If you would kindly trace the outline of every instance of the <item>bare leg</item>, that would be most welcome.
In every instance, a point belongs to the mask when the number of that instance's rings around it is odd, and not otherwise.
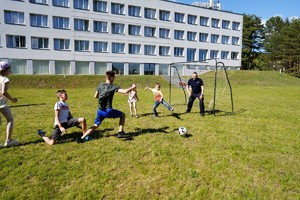
[[[137,113],[136,102],[133,102],[133,106],[136,117],[137,115]]]
[[[42,138],[47,144],[52,145],[56,143],[56,141],[45,136],[42,137]]]
[[[129,105],[130,111],[130,116],[132,116],[132,103],[130,101]]]
[[[86,127],[86,122],[85,118],[79,118],[78,121],[81,125],[82,127],[82,131],[84,135],[85,133],[87,130],[86,131],[87,125]]]
[[[83,135],[81,138],[82,139],[83,139],[90,134],[95,131],[98,127],[98,126],[99,125],[95,124],[87,130]]]

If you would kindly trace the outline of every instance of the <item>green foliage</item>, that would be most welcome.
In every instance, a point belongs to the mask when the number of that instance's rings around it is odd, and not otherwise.
[[[158,106],[159,118],[152,118],[151,113],[153,98],[151,92],[143,90],[144,86],[152,87],[156,81],[161,82],[164,95],[168,96],[168,84],[163,78],[154,76],[118,76],[115,82],[123,87],[130,86],[133,82],[137,83],[140,100],[137,105],[140,118],[126,118],[125,131],[133,134],[133,140],[121,140],[113,136],[117,131],[118,119],[106,119],[92,136],[95,140],[78,145],[74,140],[81,135],[80,130],[76,128],[68,129],[68,133],[64,135],[60,143],[54,146],[47,146],[37,134],[37,129],[41,128],[51,135],[54,118],[53,106],[56,100],[55,91],[63,87],[67,90],[69,97],[68,101],[73,115],[86,117],[88,125],[92,125],[97,107],[97,100],[92,97],[96,86],[103,76],[67,76],[68,81],[54,76],[32,76],[32,80],[25,76],[11,76],[10,95],[20,97],[18,104],[10,104],[15,120],[14,137],[22,141],[19,147],[0,149],[0,199],[7,199],[300,199],[300,173],[299,104],[300,84],[299,79],[283,74],[272,72],[250,71],[230,71],[229,76],[232,83],[236,115],[216,117],[209,115],[199,117],[199,108],[196,101],[191,113],[184,115],[185,105],[176,105],[174,115],[162,106]],[[115,94],[114,107],[128,113],[127,95]],[[180,137],[176,131],[179,126],[186,126],[190,135],[186,138]],[[4,122],[0,127],[1,133],[0,140],[4,142],[5,134]],[[182,91],[174,89],[174,95],[181,99]]]

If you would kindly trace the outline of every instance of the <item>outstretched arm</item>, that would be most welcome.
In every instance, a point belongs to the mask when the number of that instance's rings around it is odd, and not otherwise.
[[[118,92],[121,93],[126,94],[136,88],[136,85],[134,84],[133,83],[132,87],[130,87],[126,89],[118,89]]]
[[[97,90],[94,95],[94,98],[99,98],[99,92]]]

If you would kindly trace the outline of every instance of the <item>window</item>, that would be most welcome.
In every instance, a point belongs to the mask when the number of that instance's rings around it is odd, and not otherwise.
[[[74,2],[74,8],[76,9],[89,10],[89,0],[74,0],[73,4]]]
[[[149,8],[145,8],[144,11],[144,17],[148,19],[156,19],[156,10],[154,9]]]
[[[200,16],[200,25],[203,26],[208,26],[208,24],[209,18],[207,17]]]
[[[48,16],[46,15],[34,14],[30,14],[30,25],[34,27],[48,27]]]
[[[74,30],[81,31],[88,31],[89,29],[89,20],[78,19],[74,19]]]
[[[33,60],[32,65],[33,70],[33,74],[49,74],[49,61],[45,60]]]
[[[206,60],[207,58],[207,51],[209,50],[205,49],[199,49],[199,60],[202,61]]]
[[[89,41],[83,40],[75,40],[75,51],[89,51]]]
[[[54,38],[54,50],[70,50],[70,39],[60,39]]]
[[[68,61],[55,61],[55,74],[70,74],[70,62]]]
[[[238,58],[239,53],[237,52],[231,52],[231,59],[233,60],[237,60]]]
[[[107,2],[96,0],[94,0],[93,3],[93,10],[96,12],[105,12],[106,14],[107,10]]]
[[[183,40],[184,38],[184,31],[178,30],[174,30],[174,39]]]
[[[113,14],[124,15],[125,13],[124,4],[112,3],[111,6],[111,13]]]
[[[179,13],[175,12],[175,22],[182,23],[184,23],[184,14],[183,13]]]
[[[75,74],[89,74],[89,62],[83,61],[76,61],[75,64]]]
[[[188,48],[187,51],[187,59],[188,63],[190,61],[195,61],[195,59],[196,49]]]
[[[13,74],[26,74],[27,69],[26,64],[26,60],[24,59],[9,59],[9,62],[11,66],[14,66],[10,68],[12,69],[11,70]]]
[[[210,58],[218,58],[218,50],[211,50],[210,53]]]
[[[180,47],[174,47],[174,56],[176,57],[180,57],[184,56],[184,48]]]
[[[115,34],[124,34],[125,32],[125,28],[124,30],[125,25],[124,24],[116,23],[112,23],[112,33]]]
[[[222,28],[225,29],[229,29],[230,21],[226,20],[222,20]]]
[[[161,28],[159,30],[159,37],[162,38],[170,38],[170,36],[169,33],[170,35],[170,30],[169,29]]]
[[[222,38],[222,44],[229,44],[229,36],[227,36],[223,35]]]
[[[103,62],[94,62],[94,68],[95,74],[100,74],[104,75],[106,73],[107,69],[107,63]]]
[[[116,74],[122,75],[123,73],[124,75],[124,63],[112,63],[112,70],[116,72]]]
[[[125,53],[125,44],[123,43],[114,43],[113,41],[112,46],[112,53]]]
[[[170,54],[170,47],[166,46],[159,46],[159,55],[162,56],[169,56]]]
[[[187,35],[187,40],[190,41],[196,41],[196,34],[198,33],[194,32],[189,32],[188,30]]]
[[[65,7],[69,7],[69,0],[52,0],[53,7],[54,6]]]
[[[129,44],[129,54],[140,54],[141,52],[141,45],[139,44]]]
[[[170,12],[168,11],[160,10],[159,13],[159,19],[163,21],[170,21]]]
[[[98,21],[94,21],[94,32],[98,32],[107,33],[108,31],[107,26],[107,22]]]
[[[211,43],[219,43],[219,35],[213,34],[211,34]]]
[[[155,52],[156,46],[152,45],[145,45],[144,48],[144,54],[147,55],[155,55]]]
[[[144,74],[147,75],[154,75],[155,73],[155,64],[153,63],[145,63],[144,66]]]
[[[156,37],[156,28],[154,27],[149,27],[145,26],[144,29],[144,36],[147,37]]]
[[[108,42],[96,41],[94,41],[94,52],[108,52]]]
[[[228,59],[229,53],[229,51],[221,51],[221,59]]]
[[[140,64],[138,63],[129,63],[128,65],[129,75],[139,75],[140,73]]]
[[[26,38],[25,36],[13,35],[7,35],[6,37],[7,41],[6,41],[8,49],[9,48],[25,48],[26,46]]]
[[[211,26],[215,28],[219,28],[219,21],[221,20],[213,18],[211,20]]]
[[[188,24],[193,24],[193,25],[197,24],[196,19],[197,21],[197,16],[193,15],[188,15]]]
[[[169,75],[169,64],[159,64],[159,75]]]
[[[129,35],[141,35],[141,26],[133,25],[129,25]]]
[[[232,30],[240,30],[240,23],[238,22],[232,22]]]
[[[31,45],[32,49],[49,49],[49,39],[47,38],[35,37],[31,37]]]
[[[70,29],[70,27],[69,18],[63,17],[59,17],[53,16],[53,28],[58,29]]]
[[[21,25],[25,24],[24,15],[24,13],[23,12],[7,11],[5,9],[4,13],[5,23],[10,24],[21,24]]]
[[[200,33],[199,36],[199,41],[202,42],[208,42],[208,34],[206,33]]]
[[[31,0],[28,2],[32,3],[43,4],[48,4],[47,1],[48,0]]]
[[[232,45],[239,45],[239,37],[232,37]]]
[[[140,17],[141,15],[141,7],[133,6],[129,5],[128,8],[128,14],[129,16]]]

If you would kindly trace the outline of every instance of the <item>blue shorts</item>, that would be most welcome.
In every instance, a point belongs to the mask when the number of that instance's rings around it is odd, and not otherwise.
[[[107,118],[117,118],[121,117],[123,113],[120,111],[115,109],[109,108],[104,109],[106,110],[98,109],[96,118],[94,122],[94,124],[98,125],[99,126],[104,119]]]

